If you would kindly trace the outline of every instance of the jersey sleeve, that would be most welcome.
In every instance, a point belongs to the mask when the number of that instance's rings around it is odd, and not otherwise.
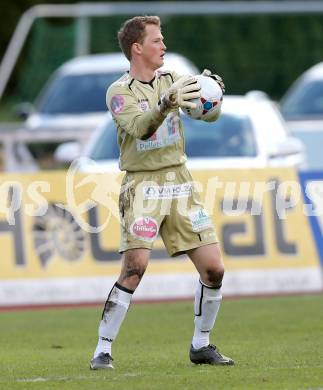
[[[165,118],[160,112],[157,107],[155,107],[145,112],[143,112],[139,109],[137,100],[135,96],[129,88],[127,84],[123,85],[119,84],[114,84],[107,90],[106,101],[108,108],[118,125],[133,137],[144,140],[149,138],[158,128],[161,125]]]
[[[174,82],[175,82],[181,78],[182,77],[188,75],[186,74],[180,74],[175,71],[172,71],[171,73],[173,81]]]

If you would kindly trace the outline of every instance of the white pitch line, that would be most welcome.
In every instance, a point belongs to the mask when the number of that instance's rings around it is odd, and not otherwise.
[[[20,378],[15,380],[15,382],[24,383],[45,382],[65,381],[82,380],[97,380],[108,379],[112,379],[112,377],[110,376],[99,377],[91,376],[76,376],[74,377],[47,377],[25,378]],[[141,374],[133,373],[125,373],[121,375],[127,377],[136,377],[141,376]],[[2,382],[9,382],[7,381],[0,380],[0,384]],[[116,377],[114,374],[114,379],[116,379]]]
[[[42,377],[37,377],[39,378],[26,379],[28,378],[22,379],[17,379],[16,382],[43,382],[47,381],[47,379]]]
[[[15,382],[21,382],[25,383],[36,382],[53,382],[57,381],[59,382],[64,381],[83,380],[96,380],[103,379],[106,377],[102,377],[88,376],[76,376],[74,377],[44,377],[30,378],[26,378],[16,379]]]
[[[59,382],[66,381],[83,380],[87,380],[96,381],[108,379],[114,381],[118,379],[118,374],[116,377],[115,372],[111,373],[115,375],[99,376],[92,375],[90,376],[86,375],[82,376],[68,377],[46,377],[26,378],[22,378],[14,380],[14,382],[23,383],[48,382]],[[323,367],[321,364],[316,366],[306,366],[298,367],[300,366],[287,367],[281,368],[283,367],[266,367],[272,369],[288,369],[311,368],[316,368]],[[128,372],[121,375],[125,377],[129,377],[148,376],[141,374]],[[323,390],[323,387],[310,387],[308,388],[302,388],[302,390]],[[204,367],[207,369],[199,369],[198,372],[207,372],[209,367]],[[176,377],[183,376],[181,374],[172,374],[169,376]],[[0,383],[7,383],[11,381],[5,380],[1,379]]]

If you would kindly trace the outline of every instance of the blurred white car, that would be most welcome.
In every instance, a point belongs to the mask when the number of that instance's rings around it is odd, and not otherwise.
[[[27,117],[25,124],[29,130],[36,130],[42,128],[60,130],[64,130],[68,129],[79,130],[86,129],[90,130],[95,128],[105,116],[107,109],[105,101],[106,89],[125,72],[129,69],[129,62],[122,53],[111,53],[109,54],[100,54],[74,58],[61,66],[50,79],[36,100],[35,106],[31,109],[30,105],[26,104],[22,105],[23,109],[21,115]],[[178,54],[168,52],[165,56],[165,62],[163,68],[177,71],[184,74],[199,74],[198,69],[188,59]]]
[[[323,139],[323,61],[308,70],[296,80],[281,100],[280,108],[291,134],[303,141],[307,152],[307,165],[308,169],[323,169],[323,155],[322,151]]]
[[[289,136],[281,116],[274,104],[259,92],[254,92],[243,96],[225,96],[222,106],[222,114],[216,122],[210,123],[191,119],[183,114],[182,118],[184,123],[186,145],[185,150],[188,157],[188,168],[196,169],[270,167],[293,166],[302,167],[305,163],[304,147],[299,140]],[[81,170],[86,171],[100,170],[101,171],[118,170],[119,149],[117,143],[117,134],[115,125],[109,113],[103,122],[97,129],[85,149],[81,151],[76,143],[66,143],[58,147],[55,154],[56,159],[62,162],[69,162],[80,156],[89,157],[82,162]],[[94,160],[96,164],[90,163]]]

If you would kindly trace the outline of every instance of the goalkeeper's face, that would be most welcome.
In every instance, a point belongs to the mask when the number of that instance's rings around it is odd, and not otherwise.
[[[164,63],[164,58],[166,47],[163,41],[163,36],[158,26],[150,24],[145,27],[146,31],[146,35],[143,42],[141,46],[142,52],[142,58],[148,67],[155,70],[161,67]]]

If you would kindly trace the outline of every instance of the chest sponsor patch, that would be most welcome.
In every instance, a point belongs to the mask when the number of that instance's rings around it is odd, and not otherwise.
[[[143,192],[144,200],[168,199],[172,199],[188,197],[192,195],[193,187],[191,183],[186,183],[182,184],[177,184],[158,186],[143,186]]]
[[[115,114],[119,114],[123,110],[124,106],[124,97],[121,95],[114,95],[111,100],[110,102],[110,106],[113,113]]]
[[[155,149],[161,148],[177,143],[181,138],[179,130],[180,119],[178,113],[170,113],[166,118],[162,124],[154,134],[148,139],[144,141],[139,139],[136,140],[136,147],[138,152],[142,152]]]
[[[213,227],[211,220],[206,210],[202,208],[192,211],[191,210],[188,214],[190,221],[192,225],[192,228],[194,232],[200,232],[209,228]]]
[[[130,233],[135,237],[141,240],[146,241],[152,241],[157,237],[158,233],[158,225],[156,220],[150,217],[139,217],[134,221],[130,227]]]

